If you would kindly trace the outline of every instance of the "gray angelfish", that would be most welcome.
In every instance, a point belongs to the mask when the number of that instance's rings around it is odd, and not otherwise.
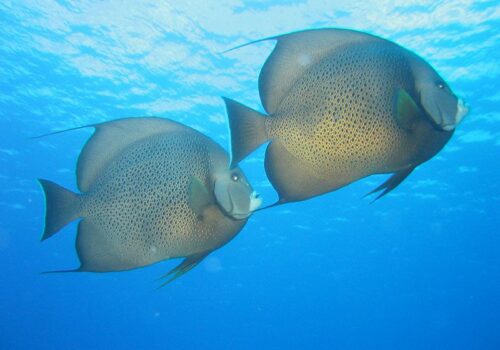
[[[198,131],[181,124],[166,119],[152,118],[128,118],[94,125],[96,131],[84,147],[79,157],[77,167],[77,181],[80,194],[73,193],[48,180],[40,180],[46,199],[46,213],[45,226],[42,241],[50,237],[71,221],[79,219],[76,248],[81,265],[76,271],[108,272],[132,269],[155,263],[166,259],[184,257],[183,262],[169,273],[171,277],[165,284],[193,268],[205,257],[228,242],[242,229],[251,213],[260,205],[260,200],[239,168],[230,168],[228,155],[218,144]]]
[[[432,158],[448,141],[467,111],[462,101],[456,97],[447,84],[429,64],[412,52],[390,41],[365,33],[342,29],[320,29],[292,33],[262,40],[276,40],[277,44],[261,70],[259,81],[259,92],[267,117],[232,100],[225,98],[229,118],[232,143],[232,164],[236,164],[261,144],[269,141],[265,158],[266,173],[280,197],[277,204],[302,200],[332,191],[371,174],[393,173],[392,177],[372,192],[383,191],[378,198],[395,188],[420,164]]]

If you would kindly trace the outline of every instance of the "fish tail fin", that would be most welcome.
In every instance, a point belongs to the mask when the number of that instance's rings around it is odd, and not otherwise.
[[[50,181],[42,179],[38,179],[39,182],[44,192],[46,205],[45,216],[45,225],[43,234],[41,238],[42,241],[52,236],[67,224],[79,217],[79,195],[68,190]]]
[[[268,140],[264,115],[231,99],[223,97],[226,106],[228,117],[231,136],[231,154],[232,152],[231,167],[238,163],[258,147]]]

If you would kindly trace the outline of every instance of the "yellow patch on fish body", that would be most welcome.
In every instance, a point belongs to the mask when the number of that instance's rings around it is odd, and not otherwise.
[[[395,87],[386,83],[393,81],[404,88],[409,88],[405,82],[410,80],[401,73],[410,74],[408,67],[401,67],[401,59],[393,54],[382,52],[375,47],[371,50],[363,45],[360,52],[351,46],[317,64],[300,79],[296,83],[267,123],[270,139],[278,138],[285,148],[293,155],[313,167],[319,177],[329,177],[340,186],[355,179],[376,172],[385,172],[389,169],[397,169],[409,164],[413,155],[405,152],[413,141],[397,124],[394,118],[392,99]],[[382,64],[393,69],[383,71],[379,68]]]

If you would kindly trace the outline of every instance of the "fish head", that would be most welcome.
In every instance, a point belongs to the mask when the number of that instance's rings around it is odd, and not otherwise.
[[[435,126],[444,131],[453,131],[456,127],[463,119],[469,110],[462,99],[458,98],[440,75],[427,63],[422,60],[418,65],[414,65],[415,90],[420,99],[420,103],[423,108]]]
[[[215,176],[215,183],[214,192],[215,198],[219,206],[226,215],[237,220],[243,220],[249,217],[261,204],[262,200],[256,192],[252,188],[243,172],[237,167],[221,172]]]

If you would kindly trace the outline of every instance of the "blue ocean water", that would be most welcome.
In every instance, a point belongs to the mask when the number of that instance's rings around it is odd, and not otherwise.
[[[500,349],[500,111],[500,4],[496,1],[319,1],[137,1],[5,1],[0,2],[0,263],[2,274],[0,292],[0,349],[458,349]],[[419,168],[393,192],[374,204],[362,196],[384,181],[386,175],[372,176],[325,196],[256,213],[237,237],[183,277],[159,291],[156,279],[179,263],[173,260],[129,272],[97,274],[87,273],[41,275],[43,271],[74,268],[79,265],[74,248],[75,222],[42,244],[39,240],[43,227],[43,196],[35,178],[46,178],[76,191],[75,170],[77,156],[92,130],[80,130],[34,140],[29,137],[49,132],[129,116],[159,116],[181,121],[209,135],[227,149],[229,140],[224,106],[220,96],[228,96],[262,111],[257,90],[257,74],[273,46],[272,42],[260,43],[223,54],[224,50],[252,40],[296,30],[324,27],[352,28],[383,36],[410,48],[430,62],[472,109],[444,150]],[[263,172],[263,148],[241,164],[252,182],[268,204],[277,199]]]

